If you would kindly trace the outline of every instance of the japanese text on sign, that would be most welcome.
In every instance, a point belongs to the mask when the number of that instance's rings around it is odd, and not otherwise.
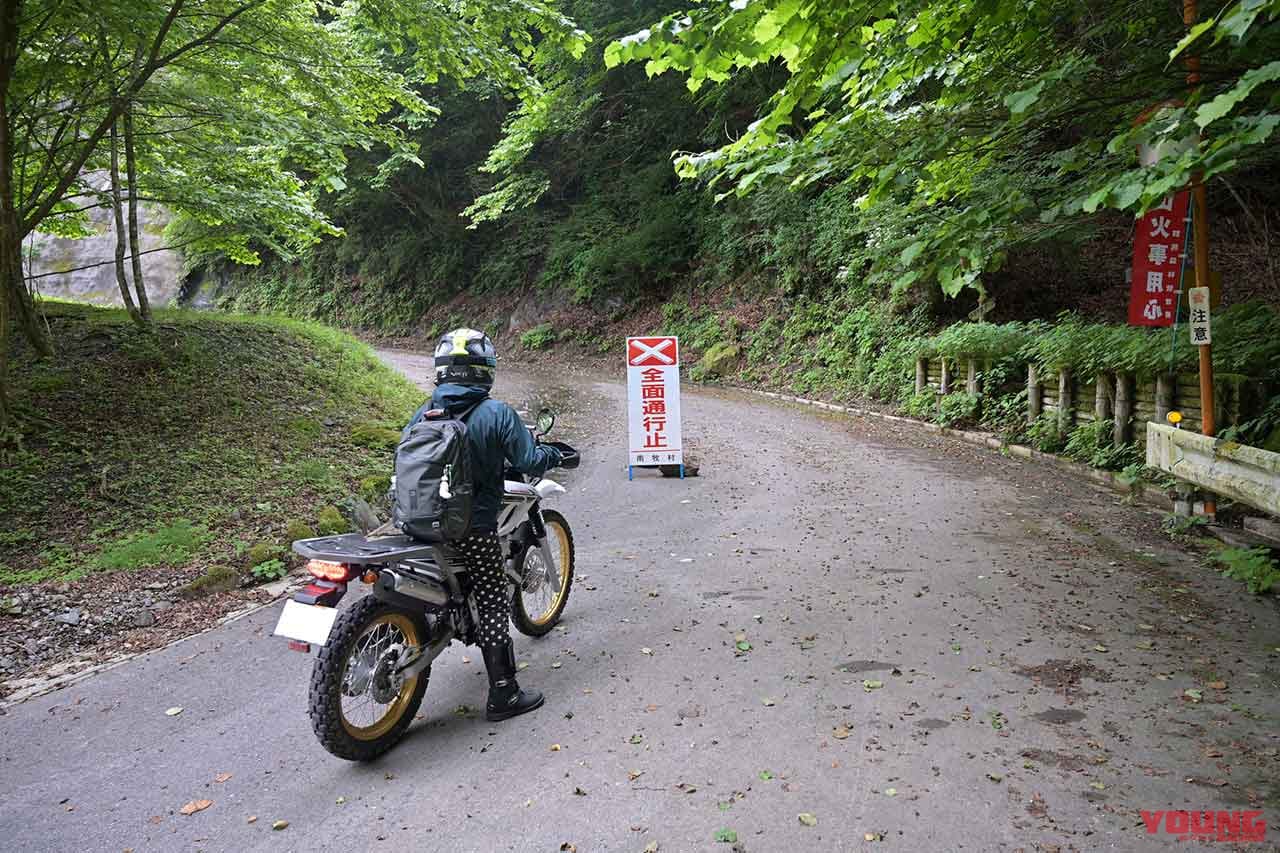
[[[1178,292],[1186,239],[1189,192],[1181,191],[1165,198],[1162,203],[1137,220],[1133,258],[1131,294],[1129,310],[1129,324],[1144,326],[1170,326],[1176,321],[1178,307]]]
[[[1189,317],[1189,326],[1192,345],[1199,346],[1211,344],[1210,291],[1209,287],[1195,287],[1188,290]]]
[[[629,466],[683,465],[680,405],[678,340],[673,337],[627,339],[629,450]]]

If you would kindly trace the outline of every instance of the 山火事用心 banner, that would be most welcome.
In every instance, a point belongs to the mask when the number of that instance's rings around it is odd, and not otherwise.
[[[1129,325],[1171,327],[1177,318],[1182,266],[1188,228],[1189,192],[1184,190],[1169,196],[1138,220],[1134,243]]]
[[[680,413],[679,356],[678,339],[674,337],[632,337],[627,339],[629,466],[683,465],[683,457]]]

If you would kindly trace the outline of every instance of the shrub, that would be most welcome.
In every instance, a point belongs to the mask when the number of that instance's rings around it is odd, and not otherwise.
[[[185,598],[193,598],[216,592],[226,591],[235,588],[239,583],[239,574],[232,568],[225,566],[211,566],[203,574],[181,588],[178,594]]]
[[[1096,420],[1073,430],[1065,443],[1064,455],[1071,459],[1105,470],[1122,470],[1133,464],[1140,464],[1141,458],[1140,452],[1135,444],[1113,445],[1114,420]]]
[[[1213,556],[1214,561],[1224,566],[1223,575],[1244,582],[1251,594],[1260,595],[1280,586],[1280,562],[1273,558],[1266,547],[1246,548],[1226,548]]]
[[[293,519],[287,523],[285,535],[287,541],[291,543],[300,540],[315,538],[316,534],[315,530],[309,525],[303,521],[298,519]]]
[[[954,393],[940,397],[938,403],[938,410],[934,419],[936,423],[948,428],[971,425],[975,422],[980,406],[980,401],[978,396],[966,393]]]
[[[337,507],[329,505],[321,508],[317,517],[317,529],[320,535],[324,536],[344,534],[350,531],[350,524]]]
[[[553,344],[557,339],[557,334],[549,323],[544,323],[524,332],[520,337],[522,346],[530,350],[541,350]]]
[[[260,582],[269,582],[285,577],[288,573],[288,568],[283,561],[276,559],[272,559],[254,566],[251,570],[252,575]]]
[[[983,402],[981,423],[983,427],[998,434],[1006,441],[1012,443],[1020,443],[1025,439],[1028,428],[1026,408],[1027,404],[1027,391],[1024,389],[1018,392],[989,397]]]
[[[937,395],[930,388],[913,394],[905,400],[901,408],[902,412],[909,417],[925,420],[933,420],[938,409]]]
[[[282,555],[282,549],[277,543],[263,541],[255,544],[249,549],[246,559],[247,563],[251,568],[278,558]]]
[[[1033,447],[1045,453],[1058,453],[1065,445],[1065,437],[1061,430],[1055,413],[1044,412],[1026,429],[1026,437]]]

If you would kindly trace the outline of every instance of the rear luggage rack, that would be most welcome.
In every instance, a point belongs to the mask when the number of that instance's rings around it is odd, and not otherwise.
[[[352,533],[338,536],[331,536],[295,541],[292,546],[293,550],[304,558],[353,565],[366,565],[394,563],[407,560],[422,560],[434,557],[437,546],[403,535],[398,535],[371,539],[361,534]]]

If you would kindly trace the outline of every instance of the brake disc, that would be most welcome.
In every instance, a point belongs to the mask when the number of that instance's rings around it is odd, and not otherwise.
[[[401,656],[404,651],[404,646],[397,644],[390,647],[382,654],[373,670],[369,686],[370,694],[375,701],[380,704],[387,704],[394,700],[399,693],[404,681],[404,677],[396,672]]]

